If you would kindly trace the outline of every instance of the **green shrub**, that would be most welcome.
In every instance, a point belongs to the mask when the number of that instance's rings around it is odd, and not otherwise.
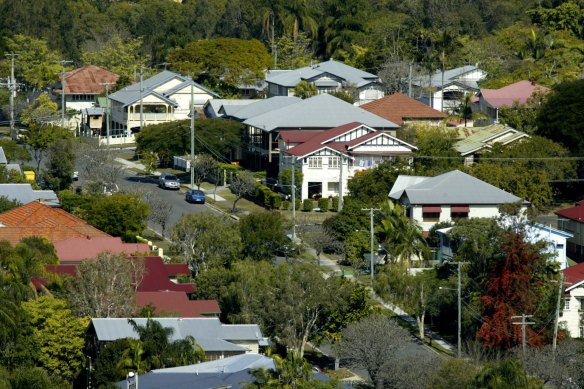
[[[312,211],[314,206],[312,200],[310,199],[305,199],[303,202],[302,206],[302,210],[306,212],[308,212]]]
[[[281,207],[283,210],[287,210],[289,209],[291,204],[290,201],[286,200],[285,200],[281,202]]]
[[[332,198],[332,202],[331,211],[336,212],[338,209],[339,202],[339,198],[340,197],[336,196]]]
[[[270,195],[269,202],[270,208],[273,209],[279,209],[281,205],[281,198],[279,194],[274,192],[273,191]]]
[[[302,205],[302,204],[301,200],[297,198],[295,201],[295,208],[296,210],[300,210]]]
[[[329,199],[324,197],[323,197],[318,200],[318,206],[321,212],[327,212],[329,207]]]

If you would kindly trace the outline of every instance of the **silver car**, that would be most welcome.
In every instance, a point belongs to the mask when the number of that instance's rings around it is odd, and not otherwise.
[[[163,188],[164,189],[176,189],[176,190],[180,189],[180,180],[175,176],[177,175],[166,173],[162,173],[159,178],[159,184],[158,182],[159,187]]]

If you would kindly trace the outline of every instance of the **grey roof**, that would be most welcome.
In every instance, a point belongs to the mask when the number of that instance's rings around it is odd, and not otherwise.
[[[232,116],[242,121],[251,118],[270,112],[274,111],[279,109],[303,101],[299,98],[294,96],[277,96],[254,101],[254,103],[246,106],[234,112]]]
[[[81,112],[86,115],[103,115],[104,113],[104,108],[92,107],[91,108],[87,108],[81,109]]]
[[[15,184],[11,183],[9,184],[0,184],[0,196],[4,196],[11,200],[16,200],[23,204],[35,201],[40,201],[49,206],[55,206],[59,204],[58,198],[54,191],[50,190],[32,190],[31,184],[23,183]]]
[[[205,110],[209,116],[214,118],[223,116],[223,112],[220,112],[223,107],[226,115],[228,110],[231,112],[235,112],[240,109],[247,105],[257,102],[257,100],[247,99],[212,99],[207,102],[205,106]]]
[[[295,129],[326,128],[332,128],[353,122],[359,122],[376,129],[394,129],[399,127],[394,123],[328,94],[320,94],[290,105],[256,116],[250,118],[244,121],[244,124],[258,128],[270,132],[278,128]]]
[[[7,171],[15,171],[19,173],[23,173],[22,172],[21,168],[19,164],[6,164],[6,167]]]
[[[4,151],[2,147],[0,147],[0,164],[7,164],[8,161],[7,160]]]
[[[389,197],[395,199],[399,199],[403,193],[406,188],[412,186],[421,182],[429,178],[424,176],[417,176],[399,175],[393,185],[389,194]]]
[[[222,359],[185,366],[161,369],[154,371],[159,374],[178,373],[233,373],[248,369],[260,368],[275,369],[275,365],[273,359],[259,354],[240,354]]]
[[[159,374],[156,370],[139,376],[139,389],[215,389],[219,388],[240,389],[245,385],[254,381],[254,377],[250,374],[250,370],[246,370],[233,373],[205,373],[201,374],[183,373]],[[116,383],[117,386],[124,389],[128,387],[125,379]]]
[[[514,129],[504,124],[495,124],[479,128],[473,128],[474,132],[466,138],[455,143],[454,148],[464,156],[485,148],[490,148],[493,143],[508,144],[525,137],[530,137],[525,133]]]
[[[142,84],[143,90],[143,97],[148,95],[153,94],[175,104],[170,97],[172,94],[181,89],[192,84],[198,88],[203,90],[212,95],[218,97],[218,94],[199,84],[193,81],[189,78],[173,72],[166,70],[147,79],[143,80]],[[109,99],[122,103],[125,107],[140,100],[140,82],[128,86],[109,95]],[[178,86],[161,94],[153,90],[173,79],[177,79],[182,82]]]
[[[514,195],[458,170],[456,170],[434,177],[430,177],[415,184],[405,187],[402,191],[394,190],[394,187],[390,192],[390,198],[397,200],[405,196],[408,200],[410,204],[416,205],[427,204],[438,204],[442,205],[453,204],[486,204],[491,205],[523,201],[522,199]]]
[[[264,338],[258,325],[253,324],[247,325],[226,325],[221,323],[217,317],[211,318],[152,318],[161,323],[163,327],[169,327],[173,329],[171,340],[183,339],[187,336],[193,336],[205,351],[241,351],[245,352],[247,348],[228,342],[232,341],[259,341]],[[138,335],[129,323],[127,318],[93,318],[92,324],[99,341],[111,341],[123,338],[138,338]],[[145,325],[148,319],[144,318],[134,318],[135,322],[139,325]]]
[[[447,86],[456,83],[466,86],[470,88],[478,90],[479,88],[477,82],[475,81],[460,80],[459,78],[464,75],[475,70],[481,70],[476,66],[470,65],[466,65],[461,67],[445,70],[444,75],[444,86]],[[431,86],[438,88],[442,87],[442,70],[438,70],[433,73],[431,80]],[[418,85],[427,85],[428,77],[421,76],[417,79],[413,82]]]
[[[374,82],[380,82],[378,76],[344,64],[340,62],[335,61],[331,58],[329,61],[325,61],[318,64],[284,72],[277,74],[266,74],[266,80],[267,82],[287,87],[295,87],[301,80],[310,80],[316,77],[325,75],[328,73],[341,79],[346,83],[355,85],[359,87]]]

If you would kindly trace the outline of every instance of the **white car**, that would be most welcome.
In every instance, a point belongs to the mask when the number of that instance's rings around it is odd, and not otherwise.
[[[176,175],[168,173],[162,173],[159,178],[159,184],[158,182],[159,187],[163,188],[164,189],[176,189],[176,190],[180,189],[180,181],[176,176]]]

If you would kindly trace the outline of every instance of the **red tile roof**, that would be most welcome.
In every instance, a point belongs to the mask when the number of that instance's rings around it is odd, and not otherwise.
[[[584,222],[584,202],[580,201],[574,207],[568,208],[561,210],[555,212],[556,215],[573,220],[580,222]]]
[[[138,253],[145,254],[149,254],[151,250],[148,244],[140,243],[123,243],[119,237],[87,237],[81,238],[72,238],[55,242],[54,244],[57,255],[61,263],[68,262],[77,262],[97,257],[101,253],[107,251],[116,254],[124,253],[129,255]]]
[[[353,122],[318,133],[316,133],[305,142],[289,149],[287,153],[298,156],[304,156],[326,146],[333,146],[324,144],[360,126],[365,126],[363,123]],[[368,127],[372,131],[377,131]]]
[[[143,278],[138,288],[138,291],[143,292],[172,291],[179,291],[185,293],[193,293],[195,290],[193,284],[176,284],[169,280],[169,270],[166,269],[167,264],[164,264],[161,258],[156,256],[157,257],[145,257],[145,270]]]
[[[440,120],[446,117],[444,113],[434,109],[418,101],[400,93],[395,93],[360,106],[360,107],[367,111],[377,115],[395,123],[401,126],[406,120]]]
[[[219,305],[216,300],[189,300],[185,293],[181,292],[163,291],[165,292],[137,292],[136,297],[136,303],[139,308],[148,305],[153,305],[157,314],[166,313],[175,313],[180,317],[195,317],[214,316],[219,315],[221,311]]]
[[[187,264],[177,263],[169,263],[164,265],[168,275],[170,277],[181,275],[190,275],[191,273],[189,268]]]
[[[65,94],[100,94],[105,92],[105,83],[110,83],[109,90],[112,91],[115,89],[115,84],[119,78],[117,74],[94,65],[90,65],[75,69],[65,74]]]
[[[6,240],[13,244],[17,244],[23,237],[38,236],[45,237],[53,243],[71,238],[100,237],[110,237],[104,232],[99,230],[71,214],[59,208],[53,208],[38,202],[32,202],[0,214],[0,224],[5,227],[0,227],[0,240]]]
[[[503,106],[511,107],[516,101],[522,104],[526,104],[528,98],[531,97],[534,92],[538,91],[546,93],[549,92],[549,88],[537,84],[527,80],[523,80],[498,89],[481,89],[480,94],[485,101],[493,108],[499,108]]]

